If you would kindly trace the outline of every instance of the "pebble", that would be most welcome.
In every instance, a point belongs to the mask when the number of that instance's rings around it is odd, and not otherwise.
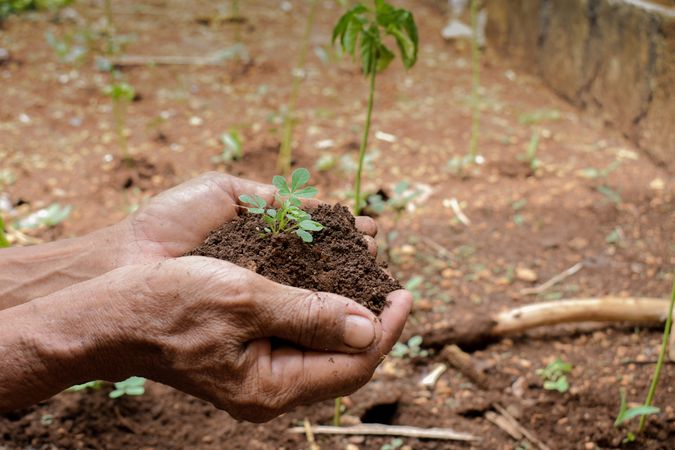
[[[538,280],[538,275],[532,269],[521,267],[520,267],[516,269],[516,277],[520,280],[530,282],[534,282]]]

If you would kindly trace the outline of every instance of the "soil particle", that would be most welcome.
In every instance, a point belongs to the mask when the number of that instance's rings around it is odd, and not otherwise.
[[[281,284],[307,289],[334,293],[355,300],[379,315],[387,304],[386,297],[388,293],[401,288],[400,284],[390,276],[369,252],[362,234],[356,229],[354,217],[345,206],[337,205],[321,205],[309,211],[313,219],[324,225],[323,231],[313,233],[314,241],[309,245],[293,234],[267,235],[261,232],[264,226],[261,217],[245,213],[210,233],[203,244],[188,254],[213,257],[228,261],[253,271]]]

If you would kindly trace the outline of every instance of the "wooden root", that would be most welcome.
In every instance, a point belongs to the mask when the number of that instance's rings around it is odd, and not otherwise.
[[[407,426],[401,426],[374,424],[362,424],[360,425],[346,427],[324,426],[314,426],[310,428],[314,435],[322,434],[343,435],[371,435],[408,437],[443,440],[466,441],[478,441],[480,438],[471,434],[460,432],[445,428],[422,428]],[[294,427],[288,430],[290,433],[301,433],[306,434],[306,427]]]

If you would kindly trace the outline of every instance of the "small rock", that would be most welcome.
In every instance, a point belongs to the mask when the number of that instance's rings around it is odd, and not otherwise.
[[[520,267],[516,269],[516,276],[519,280],[529,282],[534,282],[538,280],[538,275],[532,269],[521,267]]]

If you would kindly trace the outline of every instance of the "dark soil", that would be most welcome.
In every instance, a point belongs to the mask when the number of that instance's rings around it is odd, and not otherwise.
[[[294,234],[282,234],[271,236],[262,232],[264,225],[261,217],[247,213],[211,232],[203,244],[188,254],[213,257],[234,263],[282,284],[301,288],[334,293],[353,299],[379,315],[387,304],[386,297],[388,293],[401,288],[400,284],[388,274],[370,253],[361,233],[356,229],[354,217],[345,206],[338,205],[321,205],[310,211],[312,219],[324,225],[323,231],[313,233],[314,242],[307,244]]]

